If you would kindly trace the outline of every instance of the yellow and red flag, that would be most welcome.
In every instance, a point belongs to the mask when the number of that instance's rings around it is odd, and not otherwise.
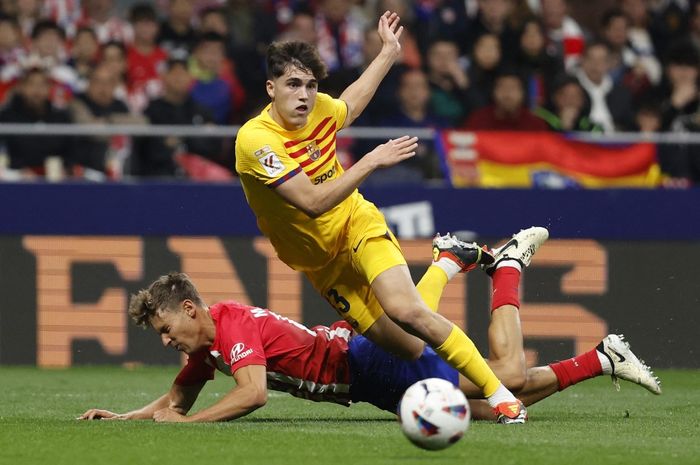
[[[518,188],[539,187],[559,188],[572,187],[598,188],[619,187],[658,187],[661,181],[661,174],[657,161],[656,144],[645,142],[630,144],[591,143],[572,140],[559,133],[539,132],[535,133],[483,131],[473,132],[446,130],[437,134],[438,144],[450,179],[454,187]]]

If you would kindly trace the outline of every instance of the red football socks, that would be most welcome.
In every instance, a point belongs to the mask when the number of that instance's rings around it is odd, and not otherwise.
[[[512,305],[518,308],[520,307],[519,292],[520,274],[522,273],[517,268],[510,266],[501,266],[496,268],[492,276],[492,295],[491,312],[504,305]]]
[[[602,367],[596,349],[593,349],[575,357],[562,361],[550,364],[549,366],[556,375],[559,385],[560,391],[570,386],[582,381],[602,374]]]

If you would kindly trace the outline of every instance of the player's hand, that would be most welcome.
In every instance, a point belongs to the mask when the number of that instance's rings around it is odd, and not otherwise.
[[[155,422],[183,422],[187,421],[187,417],[169,408],[164,408],[157,411],[153,414],[153,418]]]
[[[415,156],[417,146],[418,146],[416,137],[403,136],[397,139],[391,139],[386,143],[378,146],[363,158],[367,158],[368,162],[372,163],[374,168],[383,168],[392,166],[404,160]]]
[[[403,26],[399,26],[400,17],[394,12],[387,11],[379,18],[378,28],[378,32],[383,44],[383,51],[385,50],[397,57],[401,51],[401,46],[399,40],[403,30]]]
[[[91,409],[75,419],[82,420],[98,420],[105,419],[109,420],[120,419],[122,420],[127,419],[125,415],[112,412],[107,410],[99,409]]]

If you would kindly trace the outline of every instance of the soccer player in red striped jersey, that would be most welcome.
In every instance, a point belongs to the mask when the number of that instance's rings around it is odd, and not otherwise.
[[[248,202],[256,217],[259,228],[271,242],[279,258],[289,266],[305,274],[313,286],[355,330],[386,350],[409,360],[420,357],[426,343],[448,363],[476,385],[492,406],[504,412],[501,423],[522,423],[526,417],[525,409],[492,371],[473,343],[460,328],[438,314],[434,292],[447,282],[453,262],[437,261],[418,284],[414,285],[400,247],[378,208],[356,190],[364,179],[377,169],[392,166],[415,155],[417,139],[404,136],[380,145],[347,170],[342,168],[335,153],[337,132],[351,124],[363,111],[401,51],[399,40],[403,29],[396,14],[387,11],[379,20],[377,29],[383,48],[359,78],[336,99],[318,91],[318,84],[326,75],[325,67],[313,45],[302,42],[272,43],[268,49],[266,89],[271,101],[263,111],[240,128],[236,138],[236,168]],[[460,257],[459,270],[464,271],[476,266],[493,262],[493,257],[475,245],[452,241],[443,252]]]
[[[304,399],[333,402],[343,405],[364,401],[394,413],[399,400],[406,388],[420,379],[438,377],[449,380],[470,397],[481,397],[481,391],[443,361],[428,346],[416,361],[406,361],[388,353],[354,331],[344,320],[329,327],[317,326],[311,329],[268,310],[229,301],[207,307],[186,274],[174,273],[160,278],[147,289],[132,297],[129,312],[138,324],[151,326],[160,334],[164,344],[189,354],[189,359],[176,378],[169,392],[142,408],[121,415],[99,408],[87,410],[80,419],[154,419],[158,421],[218,421],[231,420],[248,414],[266,403],[268,389],[283,391]],[[573,384],[595,376],[609,374],[641,385],[657,395],[661,392],[658,382],[647,367],[640,362],[618,336],[610,335],[595,349],[569,360],[525,371],[524,363],[510,361],[511,367],[494,364],[496,372],[521,371],[525,380],[518,394],[525,404],[529,405]],[[520,233],[498,250],[500,258],[497,265],[490,271],[495,287],[505,285],[513,287],[501,297],[494,295],[493,311],[516,326],[519,322],[517,292],[521,267],[528,265],[535,250],[532,229]],[[234,377],[237,385],[217,403],[186,417],[205,383],[213,378],[215,369]],[[522,334],[510,334],[512,340],[502,344],[490,329],[488,338],[497,358],[503,358],[514,346],[523,361]],[[497,419],[498,414],[483,400],[470,400],[475,419]]]

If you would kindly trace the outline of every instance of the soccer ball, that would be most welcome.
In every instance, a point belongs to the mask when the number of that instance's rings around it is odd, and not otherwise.
[[[412,443],[421,448],[431,450],[438,450],[446,448],[458,441],[466,431],[470,423],[470,411],[468,401],[462,392],[449,381],[438,378],[428,378],[415,383],[406,390],[398,406],[399,421],[403,432]]]

